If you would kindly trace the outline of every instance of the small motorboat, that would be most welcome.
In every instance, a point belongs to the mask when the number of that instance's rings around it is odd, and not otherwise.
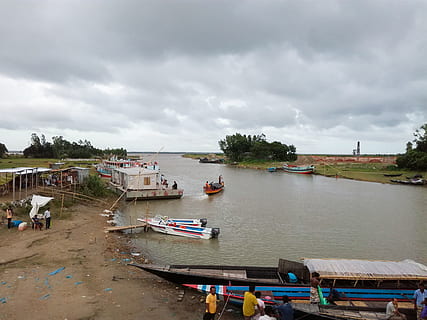
[[[143,222],[149,223],[151,222],[156,223],[159,221],[163,221],[167,224],[173,224],[178,225],[178,224],[197,227],[205,227],[207,224],[207,218],[195,219],[173,218],[166,216],[157,215],[153,218],[137,218],[138,221]]]
[[[277,168],[275,167],[271,167],[267,168],[267,171],[272,172],[276,172],[277,170]]]
[[[166,234],[188,237],[192,238],[205,239],[217,238],[219,236],[220,230],[219,228],[211,228],[199,226],[194,226],[186,224],[181,224],[173,222],[169,219],[159,219],[153,218],[144,220],[154,231]]]
[[[203,186],[204,191],[207,195],[211,195],[216,194],[224,190],[224,181],[221,181],[221,183],[216,183],[212,182],[208,184],[207,182],[204,187]]]

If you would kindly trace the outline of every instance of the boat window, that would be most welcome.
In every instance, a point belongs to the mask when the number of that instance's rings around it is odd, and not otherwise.
[[[150,177],[144,177],[144,185],[150,185],[151,184]]]

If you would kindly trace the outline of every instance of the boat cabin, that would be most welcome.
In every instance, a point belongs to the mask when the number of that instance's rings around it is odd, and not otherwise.
[[[160,182],[160,174],[158,169],[153,170],[148,168],[138,167],[134,167],[130,168],[113,168],[112,173],[111,182],[117,185],[121,185],[123,189],[130,190],[151,190],[159,188]]]

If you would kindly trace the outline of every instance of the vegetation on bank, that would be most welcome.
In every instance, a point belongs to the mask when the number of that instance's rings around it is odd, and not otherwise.
[[[77,142],[70,142],[66,140],[61,136],[54,136],[52,139],[52,143],[47,141],[43,133],[40,138],[37,134],[33,133],[31,136],[31,145],[24,150],[23,153],[25,157],[40,158],[54,158],[58,159],[69,158],[82,158],[105,157],[115,156],[120,157],[127,157],[127,150],[122,148],[101,150],[92,146],[91,142],[87,140],[80,140]]]
[[[398,156],[397,161],[396,161],[399,168],[407,168],[413,170],[427,170],[427,123],[417,129],[414,134],[415,138],[412,142],[408,142],[406,146],[406,153]]]
[[[271,142],[267,142],[265,134],[257,135],[241,135],[239,132],[233,135],[229,135],[224,139],[219,141],[219,146],[229,161],[235,162],[248,161],[260,161],[264,160],[275,161],[294,161],[297,159],[295,146],[291,145],[287,145],[277,141]]]

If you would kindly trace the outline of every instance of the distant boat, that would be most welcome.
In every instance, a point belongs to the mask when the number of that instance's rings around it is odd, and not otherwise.
[[[399,174],[384,174],[385,177],[398,177],[402,175],[401,173]]]
[[[314,172],[315,168],[313,165],[305,166],[301,166],[284,164],[283,166],[283,170],[287,172],[293,173],[306,174],[311,174]]]
[[[205,194],[210,195],[216,194],[222,191],[223,191],[224,187],[224,181],[221,181],[221,183],[215,183],[211,182],[211,183],[204,186],[203,189],[205,193]]]
[[[277,170],[277,168],[275,167],[271,167],[266,169],[270,172],[276,172]]]
[[[391,182],[403,184],[412,185],[423,185],[427,184],[427,180],[422,179],[418,179],[402,180],[396,180],[392,179]]]
[[[204,157],[206,158],[200,158],[199,161],[201,163],[213,163],[217,164],[220,163],[224,163],[224,159],[220,159],[216,158],[211,159]]]

